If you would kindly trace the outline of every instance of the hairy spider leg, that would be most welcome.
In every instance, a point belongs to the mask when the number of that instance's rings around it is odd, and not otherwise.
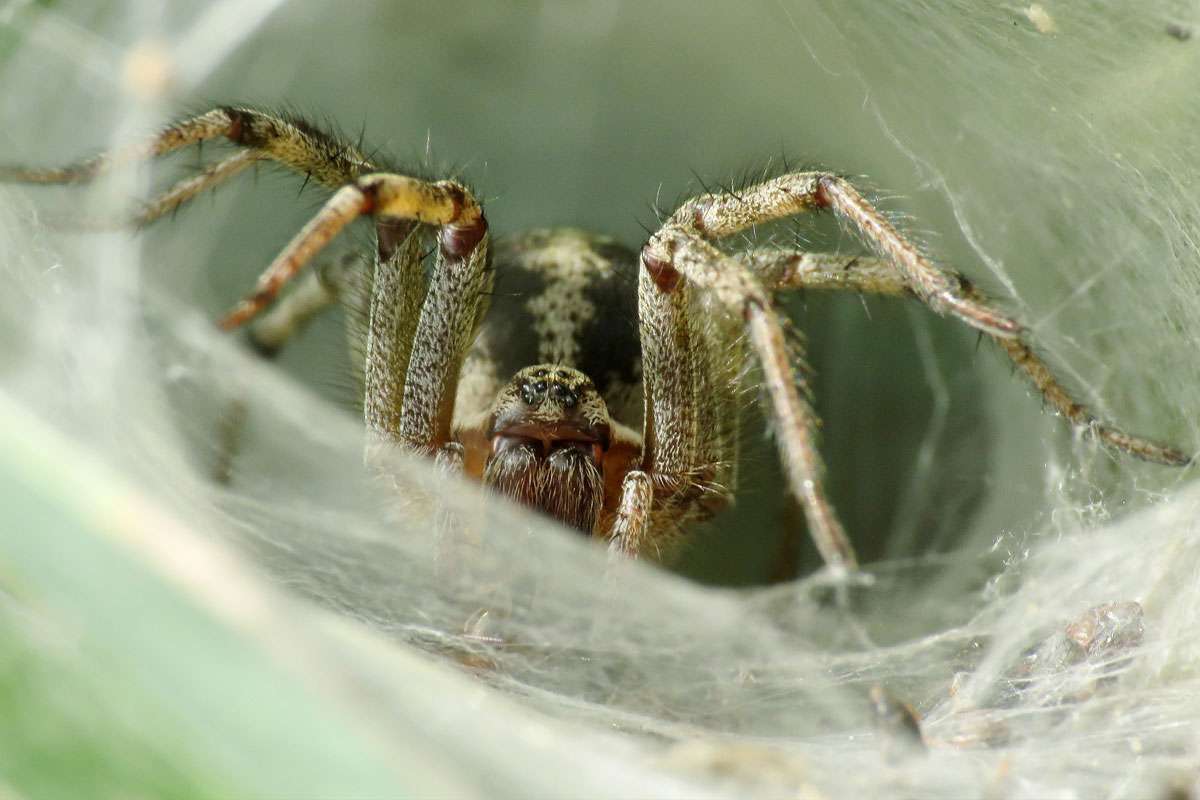
[[[443,228],[439,238],[439,258],[455,262],[470,260],[480,242],[486,238],[486,225],[479,206],[463,186],[452,181],[431,182],[391,173],[377,173],[364,176],[336,191],[313,218],[309,220],[260,276],[254,292],[245,298],[218,323],[226,330],[238,327],[252,319],[274,300],[281,287],[350,223],[364,215],[394,223],[398,221],[426,224]]]
[[[123,167],[159,157],[188,146],[216,139],[226,139],[232,144],[255,151],[262,158],[274,161],[329,187],[336,187],[351,181],[363,174],[378,171],[379,167],[356,148],[299,119],[287,118],[248,107],[220,107],[197,116],[171,124],[141,141],[103,153],[77,163],[58,168],[31,168],[20,166],[0,166],[0,182],[55,184],[86,182]]]
[[[354,295],[351,283],[358,271],[359,257],[346,255],[337,260],[321,264],[302,278],[273,306],[247,329],[247,339],[252,348],[265,359],[272,359],[319,314],[347,295]],[[235,395],[225,403],[220,415],[215,445],[216,449],[212,475],[218,483],[227,484],[232,480],[235,460],[240,449],[247,417],[247,405],[239,387],[235,387]]]
[[[264,358],[273,358],[297,335],[325,310],[338,304],[346,294],[354,292],[349,287],[361,263],[361,256],[355,253],[344,255],[337,259],[320,263],[301,278],[273,306],[258,317],[247,329],[247,338],[251,346]]]
[[[145,139],[66,166],[51,168],[31,168],[20,166],[0,166],[0,181],[48,184],[59,184],[85,182],[109,173],[118,168],[164,155],[187,146],[220,137],[229,136],[232,120],[225,109],[214,109],[204,114],[175,123]]]
[[[789,360],[783,327],[771,304],[770,296],[747,266],[719,251],[712,243],[756,225],[808,211],[832,208],[853,224],[869,245],[893,263],[912,291],[938,313],[952,313],[966,323],[996,336],[1011,337],[1021,332],[1018,323],[969,297],[955,278],[932,264],[845,180],[823,171],[785,174],[735,192],[707,193],[684,202],[649,240],[642,252],[642,266],[656,292],[644,292],[644,305],[661,315],[665,298],[677,292],[684,278],[713,292],[723,306],[744,318],[752,346],[757,353],[771,400],[789,486],[803,506],[815,544],[831,570],[839,572],[855,567],[854,551],[825,492],[823,482],[823,463],[816,444],[815,415],[796,387],[796,375]],[[654,401],[675,405],[681,398],[668,399],[673,391],[668,380],[655,394]],[[682,429],[672,434],[687,437]]]
[[[694,434],[679,424],[679,406],[707,402],[710,395],[698,394],[680,372],[651,368],[651,363],[665,359],[654,351],[661,348],[668,353],[678,348],[679,332],[689,324],[685,315],[671,313],[692,284],[710,292],[735,320],[743,320],[763,373],[765,387],[771,399],[772,415],[790,490],[804,508],[811,536],[830,570],[837,575],[856,568],[855,553],[826,494],[823,479],[823,464],[817,447],[815,414],[799,391],[782,325],[773,307],[771,297],[748,267],[721,252],[691,225],[679,221],[692,219],[688,202],[653,235],[643,249],[639,297],[644,318],[667,322],[642,334],[647,392],[647,426],[661,447],[646,449],[647,471],[689,470]],[[723,218],[719,231],[740,229]],[[753,223],[746,217],[744,228]]]
[[[273,301],[282,287],[347,225],[364,214],[376,218],[380,253],[368,322],[364,372],[367,426],[384,438],[430,454],[448,440],[457,364],[476,320],[487,274],[487,227],[478,204],[465,188],[451,181],[431,182],[383,171],[355,147],[303,121],[245,107],[221,107],[171,125],[144,140],[62,168],[0,167],[0,182],[69,183],[91,180],[121,167],[162,156],[190,145],[220,138],[245,149],[177,183],[147,205],[138,216],[115,224],[148,223],[262,159],[276,162],[337,191],[260,276],[255,291],[220,320],[220,327],[231,330],[252,320]],[[439,227],[438,263],[428,290],[420,278],[421,224]],[[455,332],[448,345],[439,338],[446,330]],[[412,361],[414,345],[422,356]]]
[[[729,503],[736,480],[740,347],[736,324],[702,310],[703,296],[685,283],[668,293],[659,291],[643,262],[638,278],[638,318],[644,397],[641,464],[624,476],[613,526],[612,551],[634,555],[654,549],[661,551],[687,522],[715,514]]]
[[[222,107],[170,125],[146,139],[64,167],[52,168],[30,168],[19,166],[0,166],[0,182],[55,184],[87,182],[121,168],[168,154],[188,146],[223,139],[245,150],[203,168],[200,172],[182,179],[145,205],[139,212],[127,217],[72,220],[73,227],[104,229],[146,224],[177,209],[205,190],[216,186],[261,160],[273,161],[330,188],[339,187],[381,168],[353,146],[299,119],[288,118],[247,107]]]
[[[968,325],[997,338],[1012,338],[1021,335],[1022,326],[990,304],[956,273],[938,267],[922,254],[913,242],[899,233],[886,217],[868,201],[845,179],[826,173],[810,173],[784,177],[784,186],[794,192],[798,189],[797,183],[816,182],[812,194],[816,207],[830,208],[852,224],[868,245],[894,265],[913,294],[936,313],[952,315]]]
[[[905,279],[888,260],[870,257],[808,253],[803,251],[762,248],[735,254],[736,258],[756,273],[770,290],[813,289],[842,290],[881,295],[908,297],[914,295]],[[1011,337],[985,332],[1005,353],[1019,371],[1024,374],[1051,408],[1106,446],[1145,461],[1172,466],[1186,466],[1192,462],[1192,457],[1175,448],[1124,431],[1112,424],[1097,417],[1086,405],[1078,401],[1022,336]],[[980,307],[989,307],[989,300],[960,273],[950,272],[964,296]]]
[[[135,211],[120,211],[114,214],[81,216],[77,211],[68,215],[51,213],[43,217],[49,226],[60,229],[94,231],[107,231],[143,227],[160,218],[177,210],[207,189],[214,188],[262,160],[262,155],[256,151],[245,150],[203,167],[200,171],[179,181]]]
[[[248,322],[273,301],[281,287],[345,227],[360,216],[371,215],[379,222],[382,249],[391,252],[378,260],[373,282],[365,367],[368,428],[380,438],[429,455],[448,442],[459,367],[478,318],[491,274],[487,267],[487,223],[477,202],[464,186],[451,181],[432,183],[400,175],[381,173],[364,176],[337,191],[262,273],[254,293],[241,301],[219,324],[229,330]],[[417,223],[439,227],[435,266],[418,315],[404,314],[418,303],[419,290],[404,288],[420,284],[420,232]],[[398,245],[383,248],[384,236],[399,236],[398,223],[411,225]]]

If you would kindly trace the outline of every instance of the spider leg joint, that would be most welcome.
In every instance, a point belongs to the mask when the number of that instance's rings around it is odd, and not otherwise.
[[[488,225],[485,217],[480,213],[475,219],[464,224],[459,223],[446,225],[442,230],[439,236],[439,245],[444,255],[450,260],[461,260],[467,257],[483,238],[487,232]]]
[[[837,178],[831,174],[826,174],[819,177],[816,182],[816,188],[811,200],[816,208],[826,209],[832,207],[833,203],[829,195],[829,189],[835,185]]]
[[[675,291],[682,279],[682,275],[671,263],[669,258],[665,259],[658,257],[650,252],[653,242],[644,246],[641,252],[641,263],[660,291],[665,294],[669,294]]]

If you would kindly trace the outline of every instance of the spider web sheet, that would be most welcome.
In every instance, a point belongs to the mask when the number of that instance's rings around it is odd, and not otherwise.
[[[869,564],[866,582],[837,593],[817,576],[754,589],[710,586],[764,582],[788,519],[769,441],[753,428],[747,442],[741,507],[698,536],[680,575],[641,564],[609,563],[604,552],[472,489],[438,480],[425,463],[396,460],[397,493],[364,475],[340,319],[321,320],[274,365],[254,360],[211,325],[321,200],[297,180],[265,169],[141,234],[64,235],[56,220],[109,212],[188,170],[189,154],[154,171],[129,171],[88,190],[0,190],[0,240],[6,289],[0,293],[0,638],[0,795],[16,797],[216,796],[1151,797],[1194,791],[1199,747],[1197,490],[1187,473],[1116,458],[1061,427],[986,342],[905,302],[809,296],[789,305],[807,338],[835,502]],[[1195,3],[903,3],[778,1],[698,14],[686,4],[422,5],[359,3],[344,9],[288,0],[241,2],[10,3],[0,7],[4,161],[56,164],[134,136],[185,110],[231,100],[296,103],[339,120],[416,164],[428,136],[479,184],[497,232],[544,224],[589,225],[638,242],[640,201],[686,196],[700,178],[719,181],[782,151],[863,179],[901,226],[941,261],[961,268],[1028,325],[1041,353],[1105,419],[1188,448],[1197,448],[1200,227],[1194,77],[1200,70]],[[918,710],[928,748],[917,752],[872,715],[867,692],[877,684]],[[763,232],[778,244],[853,250],[854,238],[833,225]],[[245,423],[229,486],[212,481],[222,427],[241,414]],[[457,519],[456,536],[434,536],[439,514]]]

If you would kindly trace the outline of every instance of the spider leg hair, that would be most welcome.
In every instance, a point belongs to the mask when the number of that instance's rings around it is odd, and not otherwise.
[[[310,272],[265,313],[258,317],[247,331],[249,343],[264,358],[273,358],[320,313],[337,304],[341,299],[351,271],[359,265],[358,256],[347,254],[336,260],[321,264]]]
[[[50,228],[68,231],[110,231],[128,228],[141,228],[166,215],[173,213],[205,190],[213,188],[258,162],[263,157],[255,151],[243,151],[204,167],[200,172],[182,179],[134,212],[119,212],[113,215],[83,217],[77,214],[49,213],[42,217]]]
[[[780,447],[791,491],[805,509],[811,535],[828,566],[836,571],[854,567],[854,553],[821,484],[823,467],[815,441],[816,415],[797,391],[784,330],[765,290],[748,263],[725,255],[711,243],[765,223],[805,212],[830,209],[846,220],[883,260],[861,261],[860,279],[824,274],[833,286],[886,293],[911,293],[937,314],[948,314],[994,338],[1055,408],[1109,444],[1144,459],[1169,463],[1188,463],[1185,454],[1129,435],[1100,422],[1083,406],[1075,402],[1021,337],[1022,326],[990,304],[961,276],[937,267],[845,179],[824,171],[789,173],[732,191],[703,193],[681,204],[643,246],[640,270],[664,298],[681,293],[689,281],[710,291],[721,305],[743,316],[772,402]],[[647,380],[647,451],[652,454],[662,421],[681,429],[672,439],[684,438],[695,414],[687,410],[699,397],[676,396],[659,414],[655,387]],[[643,356],[649,377],[654,371],[647,355],[647,333],[643,329]],[[659,301],[644,302],[648,292],[641,291],[643,308],[658,302],[660,315],[670,306]],[[671,365],[669,356],[658,365],[679,369],[695,365]],[[673,350],[687,350],[684,336]]]
[[[277,163],[331,188],[354,182],[361,176],[382,169],[357,148],[297,117],[278,115],[247,107],[222,107],[170,125],[151,137],[68,166],[56,168],[31,168],[19,166],[0,166],[0,182],[55,184],[86,182],[123,167],[163,156],[185,147],[216,139],[224,139],[243,150],[205,167],[198,173],[180,180],[134,214],[115,218],[72,220],[70,227],[89,229],[106,229],[145,225],[177,209],[207,189],[213,188],[258,162],[265,160]]]
[[[66,230],[106,231],[143,227],[166,215],[174,213],[201,193],[222,183],[257,163],[263,158],[259,152],[248,150],[237,153],[222,160],[205,166],[201,171],[182,179],[132,213],[121,213],[111,216],[69,217],[57,214],[47,217],[51,227]]]
[[[443,227],[439,248],[457,261],[472,250],[487,230],[480,207],[463,186],[451,181],[431,182],[389,173],[378,173],[365,176],[335,192],[312,219],[302,228],[260,276],[254,292],[244,299],[218,323],[225,330],[235,329],[253,318],[272,302],[282,286],[288,281],[344,228],[360,216],[367,215],[390,220],[404,220]]]
[[[118,168],[158,157],[190,145],[228,135],[232,121],[226,109],[215,109],[206,113],[169,125],[161,131],[143,140],[63,167],[47,168],[34,168],[19,166],[0,166],[0,181],[45,184],[61,184],[86,182],[107,174]]]
[[[873,250],[890,261],[903,277],[910,290],[936,313],[952,315],[971,326],[996,337],[1015,337],[1022,331],[1019,323],[967,293],[955,275],[937,267],[882,214],[846,180],[830,173],[813,171],[786,174],[731,193],[701,195],[683,204],[669,219],[666,225],[712,239],[721,239],[756,225],[813,210],[832,209],[851,224]]]
[[[255,290],[219,321],[226,331],[251,321],[273,301],[283,286],[351,222],[364,215],[375,218],[379,249],[368,319],[364,374],[367,427],[383,439],[431,453],[447,440],[456,369],[478,316],[481,285],[487,281],[487,225],[478,202],[464,186],[452,181],[428,181],[388,172],[358,147],[293,115],[232,106],[218,108],[171,125],[147,139],[62,168],[0,167],[0,181],[52,184],[81,182],[206,141],[223,139],[242,150],[173,185],[134,216],[117,224],[144,224],[158,218],[259,161],[275,162],[336,191],[259,277]],[[435,279],[427,293],[421,278],[420,225],[439,227]],[[321,300],[320,291],[302,292],[296,302]],[[284,323],[304,310],[296,305],[276,321]]]
[[[650,531],[654,492],[653,482],[649,474],[641,470],[632,470],[623,477],[619,503],[610,541],[610,554],[635,558],[648,546],[646,534]]]
[[[323,263],[313,270],[266,313],[259,317],[247,331],[247,339],[251,347],[264,359],[273,359],[322,312],[346,298],[353,288],[352,277],[358,273],[358,257],[346,255],[335,261]],[[225,485],[231,482],[248,414],[248,406],[240,388],[235,386],[235,395],[226,400],[218,421],[218,428],[215,438],[215,458],[211,474],[218,483]]]
[[[330,187],[337,187],[380,168],[353,146],[297,117],[278,115],[248,107],[221,107],[167,126],[157,133],[140,141],[67,166],[54,168],[33,168],[21,166],[0,166],[0,182],[55,184],[87,182],[123,167],[153,159],[191,145],[222,138],[237,146],[243,147]]]
[[[818,289],[839,290],[903,297],[913,294],[904,278],[894,269],[890,261],[880,258],[810,253],[800,251],[763,248],[736,254],[736,258],[755,273],[770,290]],[[985,331],[1000,347],[1018,370],[1026,376],[1052,409],[1106,446],[1145,461],[1172,466],[1187,466],[1194,459],[1179,449],[1128,433],[1096,416],[1087,406],[1077,400],[1022,336],[1008,337]],[[964,277],[955,273],[950,273],[960,286],[960,292],[981,307],[988,307],[988,299]]]
[[[803,506],[814,543],[830,569],[837,575],[854,569],[857,563],[853,548],[827,496],[823,478],[824,467],[816,442],[816,416],[798,389],[785,332],[768,293],[748,267],[717,249],[693,226],[681,222],[693,220],[690,211],[685,215],[677,211],[641,251],[642,295],[653,303],[669,304],[674,297],[684,295],[688,282],[707,290],[721,305],[744,320],[750,342],[757,356],[771,403],[779,448],[790,490]],[[663,436],[669,426],[688,425],[690,405],[707,400],[693,396],[670,397],[668,393],[680,381],[650,379],[658,369],[645,369],[648,388],[647,415],[653,435],[647,437],[649,455],[666,464],[649,463],[648,471],[678,472],[685,466],[659,455],[660,445],[682,438],[682,434]],[[732,233],[740,228],[715,217],[716,230]],[[649,343],[643,331],[644,358]],[[723,195],[716,202],[726,203]]]

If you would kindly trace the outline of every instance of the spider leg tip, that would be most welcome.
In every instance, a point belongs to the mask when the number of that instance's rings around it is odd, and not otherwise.
[[[1180,467],[1189,467],[1196,465],[1196,456],[1192,455],[1176,450],[1171,450],[1168,454],[1168,465]]]
[[[1156,453],[1148,454],[1133,454],[1143,460],[1165,466],[1177,468],[1187,468],[1193,466],[1197,463],[1196,456],[1190,455],[1173,448],[1165,448]]]
[[[219,319],[216,324],[219,329],[224,332],[230,332],[243,326],[253,315],[253,310],[246,308],[246,304],[242,303],[237,306]]]

